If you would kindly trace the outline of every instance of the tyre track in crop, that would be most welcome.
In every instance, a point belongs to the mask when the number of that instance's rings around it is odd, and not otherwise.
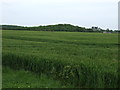
[[[116,46],[117,48],[120,44],[116,43],[111,43],[113,44],[109,43],[92,43],[84,42],[80,41],[82,42],[78,41],[74,41],[62,40],[48,39],[35,38],[31,38],[25,37],[26,38],[22,37],[10,37],[6,36],[8,37],[4,37],[2,38],[9,39],[21,40],[25,41],[29,41],[33,42],[31,41],[35,42],[39,42],[43,43],[41,42],[55,43],[60,43],[69,44],[82,45],[87,45],[95,47],[102,47],[106,48],[107,46],[107,48]]]

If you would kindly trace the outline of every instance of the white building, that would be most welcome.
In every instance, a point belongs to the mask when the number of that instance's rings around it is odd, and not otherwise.
[[[97,27],[92,27],[92,30],[95,31],[100,31],[102,29]]]

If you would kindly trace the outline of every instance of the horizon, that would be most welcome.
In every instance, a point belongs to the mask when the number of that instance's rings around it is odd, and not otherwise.
[[[37,25],[29,26],[21,25],[9,24],[3,24],[0,26],[5,25],[15,26],[28,27],[36,27],[43,26],[56,25],[62,24],[62,23],[58,23],[59,24],[54,24],[42,25]],[[103,30],[107,30],[107,29],[111,30],[115,31],[113,30],[119,30],[117,29],[110,29],[108,28],[104,29],[100,27],[96,26],[92,26],[88,28],[88,27],[81,26],[75,25],[68,23],[63,23],[64,24],[69,25],[81,27],[87,29],[92,29],[92,27],[97,27]]]
[[[47,25],[64,24],[71,24],[77,26],[89,28],[93,27],[99,27],[103,29],[107,29],[108,28],[114,30],[118,30],[118,22],[117,24],[118,18],[118,2],[119,0],[97,0],[88,0],[90,1],[84,0],[62,0],[57,1],[55,0],[30,0],[32,1],[26,0],[2,0],[2,20],[1,24],[8,25],[12,25],[27,26],[29,27],[34,26]],[[29,5],[28,3],[29,1]]]
[[[1,25],[7,25],[20,26],[27,27],[31,27],[44,26],[54,25],[65,24],[70,24],[70,25],[82,27],[87,28],[97,27],[102,29],[104,29],[98,26],[93,26],[89,27],[76,25],[77,24],[64,23],[57,23],[55,24],[45,24],[39,25],[41,24],[37,25],[25,25],[13,24],[0,24]],[[106,30],[107,29],[111,29],[109,28],[103,28]],[[114,30],[116,29],[112,29],[110,30]]]

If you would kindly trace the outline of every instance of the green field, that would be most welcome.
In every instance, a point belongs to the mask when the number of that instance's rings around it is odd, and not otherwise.
[[[72,86],[67,85],[69,86],[64,85],[60,82],[52,79],[53,78],[50,78],[43,74],[39,76],[35,74],[28,71],[20,70],[13,70],[8,67],[3,67],[3,86],[1,87],[6,88],[72,88]]]
[[[114,34],[92,33],[70,32],[52,32],[34,31],[30,31],[4,30],[2,33],[3,36],[2,41],[3,46],[2,57],[2,61],[4,66],[8,66],[14,69],[21,69],[28,70],[37,74],[44,74],[50,77],[53,77],[59,81],[62,81],[65,85],[66,83],[76,86],[74,87],[87,88],[117,88],[118,86],[118,44],[119,46],[118,39],[118,34]]]

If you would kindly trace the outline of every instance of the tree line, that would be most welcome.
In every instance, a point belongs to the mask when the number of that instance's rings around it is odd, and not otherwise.
[[[115,31],[111,30],[107,29],[108,30],[104,30],[96,27],[88,28],[76,26],[69,24],[57,24],[55,25],[51,25],[43,26],[39,26],[27,27],[23,26],[11,25],[0,25],[1,28],[2,26],[2,30],[22,30],[37,31],[59,31],[74,32],[120,32],[117,30],[113,30]]]

